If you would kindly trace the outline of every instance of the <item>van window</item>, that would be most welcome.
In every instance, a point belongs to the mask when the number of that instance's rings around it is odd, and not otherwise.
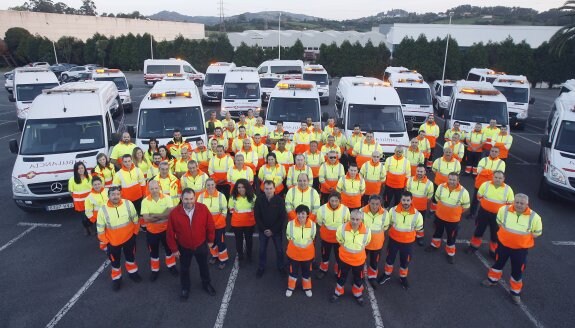
[[[298,66],[271,66],[271,73],[278,74],[302,74],[302,67]]]
[[[566,152],[570,153],[575,154],[575,121],[563,121],[559,130],[555,145],[555,149]]]
[[[50,89],[58,86],[58,83],[45,83],[41,84],[20,84],[16,85],[16,100],[25,102],[28,101],[33,101],[38,95],[42,93],[42,90],[46,89]]]
[[[405,132],[406,128],[403,114],[401,106],[372,105],[358,104],[349,104],[348,108],[347,129],[359,125],[363,131],[384,132]]]
[[[178,107],[174,108],[153,108],[155,109],[143,108],[140,109],[139,125],[137,130],[138,138],[172,138],[174,129],[179,129],[184,137],[196,136],[205,134],[204,123],[202,117],[202,112],[200,107]]]
[[[478,75],[473,73],[469,73],[467,77],[467,80],[470,81],[479,81],[481,80],[481,76]]]
[[[451,96],[453,88],[453,86],[449,85],[444,85],[443,88],[442,96],[446,96],[447,97]]]
[[[266,119],[270,121],[299,122],[305,121],[309,117],[315,122],[320,121],[320,106],[317,98],[290,98],[272,97],[269,102],[267,110]]]
[[[223,99],[258,99],[261,97],[259,83],[225,83],[224,88]]]
[[[258,69],[258,74],[263,74],[267,73],[268,69],[268,67],[267,66],[263,66]]]
[[[569,92],[572,90],[564,86],[562,86],[560,90],[560,91],[559,95],[563,94],[561,93]]]
[[[269,78],[261,78],[260,81],[261,88],[275,88],[275,87],[280,80],[281,79]]]
[[[198,73],[190,66],[185,65],[183,68],[184,72],[187,73],[191,73],[193,74]]]
[[[146,74],[159,74],[176,73],[180,73],[180,66],[178,65],[148,65],[146,69]]]
[[[125,77],[98,77],[93,79],[96,81],[109,81],[114,82],[114,83],[119,91],[124,91],[128,89],[128,85]]]
[[[527,88],[507,87],[499,86],[495,86],[495,88],[499,90],[507,99],[508,102],[524,103],[528,103],[529,89]]]
[[[551,131],[552,125],[552,121],[554,117],[557,110],[557,108],[555,104],[554,104],[551,109],[547,122],[547,133],[548,135]]]
[[[507,109],[507,103],[505,102],[482,101],[466,99],[456,99],[453,117],[454,120],[469,122],[482,123],[486,124],[489,123],[491,119],[495,119],[498,124],[508,125],[508,119],[509,117]]]
[[[205,75],[205,79],[204,86],[219,85],[223,85],[226,75],[225,73],[209,73]]]
[[[429,89],[425,88],[416,88],[400,87],[394,88],[397,92],[403,105],[413,104],[420,105],[431,105],[432,103],[430,94]]]

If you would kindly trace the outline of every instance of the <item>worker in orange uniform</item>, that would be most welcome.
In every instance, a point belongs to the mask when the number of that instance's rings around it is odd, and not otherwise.
[[[108,194],[107,190],[104,186],[104,182],[102,180],[99,176],[93,176],[91,182],[92,188],[89,194],[85,200],[85,215],[88,220],[91,224],[95,224],[97,219],[98,212],[102,206],[108,202]],[[100,249],[106,251],[106,245],[100,242]]]
[[[205,173],[199,170],[197,162],[191,159],[188,163],[186,172],[180,179],[180,187],[182,190],[188,188],[192,189],[197,194],[201,194],[204,190],[206,181],[209,179],[209,176]]]
[[[309,186],[309,180],[310,182],[309,176],[305,173],[300,173],[297,179],[297,185],[288,190],[285,199],[286,208],[288,215],[288,220],[294,220],[296,217],[295,207],[302,204],[307,206],[310,210],[310,219],[315,222],[317,211],[321,204],[319,195],[317,191]]]
[[[187,172],[188,168],[188,161],[193,160],[192,151],[185,147],[180,150],[181,152],[181,157],[178,159],[174,159],[172,167],[173,174],[178,178],[179,178]]]
[[[211,178],[215,180],[218,191],[222,192],[226,197],[229,196],[230,191],[230,187],[227,178],[227,172],[234,166],[233,160],[225,151],[224,147],[218,144],[217,148],[217,155],[211,158],[208,167],[208,173]]]
[[[130,279],[139,283],[142,279],[138,273],[138,267],[135,261],[136,243],[136,236],[139,232],[138,215],[134,206],[131,201],[121,198],[120,186],[112,186],[108,190],[109,201],[98,211],[97,224],[96,222],[98,237],[101,243],[107,245],[107,251],[108,257],[111,262],[111,276],[113,284],[112,286],[114,291],[118,291],[121,287],[122,272],[121,265],[121,254],[124,253],[125,261],[125,267],[129,274]]]
[[[186,147],[191,150],[191,145],[185,141],[184,141],[180,130],[176,128],[173,132],[173,139],[169,141],[166,145],[167,149],[168,149],[170,154],[177,159],[181,157],[181,148]]]
[[[504,162],[508,158],[510,149],[512,145],[513,141],[513,137],[510,133],[509,135],[507,126],[502,126],[500,129],[500,133],[493,138],[492,141],[493,146],[499,149],[500,153],[499,156]]]
[[[446,142],[448,141],[452,141],[453,135],[454,133],[458,133],[460,137],[461,141],[466,139],[466,132],[462,130],[461,130],[459,121],[455,121],[452,128],[445,131],[444,138]]]
[[[313,123],[313,125],[309,130],[311,134],[311,141],[316,141],[318,144],[318,149],[321,149],[322,145],[323,136],[323,132],[321,128],[321,124],[319,123]],[[311,147],[311,143],[310,141],[310,145]]]
[[[317,275],[317,279],[323,279],[329,270],[329,263],[332,249],[335,257],[334,270],[336,276],[338,272],[339,254],[339,244],[336,237],[336,232],[339,227],[350,220],[350,211],[345,205],[341,204],[341,194],[337,192],[333,192],[329,196],[327,203],[321,206],[317,212],[317,223],[320,227],[321,251],[321,261]]]
[[[333,117],[329,117],[326,125],[324,128],[322,139],[325,142],[327,138],[327,136],[332,135],[333,135],[333,130],[335,126],[335,120]]]
[[[455,263],[454,257],[456,252],[456,242],[458,227],[462,214],[469,209],[470,203],[469,193],[459,182],[459,175],[455,173],[451,173],[448,177],[448,182],[438,186],[435,195],[437,206],[435,222],[435,231],[433,235],[431,243],[425,250],[429,252],[435,251],[439,249],[441,245],[441,239],[445,231],[447,236],[447,240],[445,249],[448,263],[453,264]]]
[[[260,189],[263,193],[264,189],[264,182],[268,180],[274,182],[275,190],[275,195],[280,194],[284,190],[284,186],[283,181],[286,175],[285,170],[281,165],[277,164],[276,156],[274,152],[267,154],[267,159],[266,164],[261,167],[258,173],[258,177],[260,182]]]
[[[294,160],[292,152],[286,148],[286,142],[284,139],[280,139],[277,144],[277,148],[272,152],[276,155],[277,162],[284,167],[286,173],[286,175],[289,170],[290,166],[294,165]]]
[[[213,110],[210,114],[210,118],[207,120],[205,125],[206,127],[207,134],[210,135],[214,134],[216,128],[222,128],[223,126],[222,122],[221,121],[217,119],[217,112]]]
[[[265,164],[267,155],[268,155],[269,151],[268,147],[263,140],[261,135],[259,133],[255,133],[253,137],[253,142],[252,147],[255,151],[257,153],[258,157],[257,165],[255,170],[254,173],[258,172],[261,167]]]
[[[374,135],[371,131],[366,133],[364,140],[359,142],[353,146],[353,156],[356,156],[356,163],[358,167],[362,167],[364,163],[369,161],[374,151],[378,151],[379,153],[383,153],[382,146],[374,140]]]
[[[244,144],[244,140],[246,140],[246,139],[251,141],[251,137],[247,134],[247,127],[243,125],[239,125],[238,129],[238,133],[237,135],[234,139],[232,146],[232,150],[235,154],[236,153],[241,150]]]
[[[74,205],[74,211],[83,213],[85,210],[85,198],[89,195],[92,188],[91,178],[92,178],[83,162],[76,162],[73,167],[73,176],[69,178],[68,183],[68,190],[71,194]],[[87,218],[82,219],[82,224],[84,227],[86,236],[88,236],[92,233],[90,231],[92,224]]]
[[[339,162],[336,151],[330,151],[328,154],[327,161],[323,163],[320,167],[319,174],[320,190],[322,197],[322,203],[327,202],[328,196],[332,193],[336,191],[339,179],[345,176],[345,171],[343,165]]]
[[[317,190],[320,191],[319,174],[319,170],[321,166],[325,161],[325,156],[319,151],[318,142],[319,141],[313,140],[310,143],[310,150],[304,154],[305,162],[312,170],[313,182],[312,186]]]
[[[294,151],[294,155],[303,154],[309,150],[309,144],[311,140],[311,134],[307,127],[306,122],[302,122],[300,128],[295,132],[293,137],[293,141],[295,145]]]
[[[426,162],[430,160],[431,150],[431,148],[430,143],[428,138],[426,138],[426,132],[423,130],[419,130],[418,135],[416,138],[418,142],[418,147],[423,154],[424,157]]]
[[[494,140],[496,136],[500,134],[500,129],[497,125],[497,121],[495,119],[491,119],[488,126],[483,129],[483,146],[484,156],[487,156],[488,152],[489,152],[493,145],[491,140]]]
[[[361,209],[363,213],[365,226],[371,231],[371,242],[366,246],[367,260],[366,258],[367,273],[367,277],[370,284],[375,290],[377,287],[377,283],[379,262],[385,239],[385,232],[389,227],[389,216],[387,211],[382,206],[382,201],[380,195],[371,195],[369,198],[368,204]]]
[[[421,131],[425,131],[425,135],[426,139],[428,139],[430,147],[430,155],[427,160],[427,167],[429,168],[432,166],[435,147],[436,147],[436,141],[440,134],[440,130],[439,126],[435,123],[434,115],[429,115],[426,121],[426,123],[421,125],[419,129]]]
[[[412,194],[412,206],[422,214],[423,218],[426,218],[428,212],[431,208],[431,204],[433,197],[435,188],[432,182],[427,178],[425,164],[419,164],[416,171],[416,175],[409,178],[405,190]],[[416,240],[419,246],[424,246],[424,231],[423,229],[416,232]]]
[[[278,141],[283,138],[284,131],[285,132],[286,132],[283,128],[283,121],[277,121],[276,125],[276,129],[270,132],[269,136],[270,142],[270,147],[272,151],[276,149]]]
[[[452,139],[449,141],[445,142],[444,147],[444,149],[448,148],[452,149],[453,153],[453,156],[461,163],[465,155],[465,145],[462,141],[461,143],[460,134],[458,133],[453,133],[451,137]]]
[[[244,164],[244,156],[238,153],[234,157],[234,165],[228,171],[227,176],[227,180],[233,190],[234,188],[234,184],[240,179],[245,179],[249,181],[250,185],[253,185],[254,174],[251,168]]]
[[[244,164],[250,168],[254,174],[256,174],[256,170],[259,160],[259,156],[257,152],[252,146],[252,140],[250,139],[245,139],[244,138],[242,147],[237,152],[236,150],[236,155],[240,154],[243,155],[244,159]]]
[[[226,129],[229,127],[229,123],[232,123],[232,125],[235,129],[236,124],[235,120],[233,120],[231,116],[231,112],[228,111],[226,114],[224,119],[222,121],[221,119],[223,129],[225,130]]]
[[[294,153],[295,149],[295,143],[290,140],[290,134],[288,131],[284,131],[282,140],[283,139],[285,141],[286,149],[287,149],[292,153]]]
[[[327,157],[327,153],[332,150],[338,153],[338,159],[341,159],[342,154],[341,153],[341,147],[335,143],[335,136],[331,135],[327,137],[327,141],[322,147],[321,151],[325,158]]]
[[[218,261],[218,269],[222,270],[224,269],[229,258],[225,241],[226,217],[228,212],[226,199],[225,195],[216,189],[216,183],[214,179],[210,178],[205,182],[205,191],[198,194],[197,202],[206,205],[211,214],[214,221],[215,231],[215,237],[213,245],[210,249],[211,257],[209,261],[210,264],[214,264]]]
[[[223,149],[228,153],[233,153],[233,146],[235,138],[237,137],[238,131],[234,122],[229,122],[226,128],[223,132],[223,136],[228,140],[228,145]]]
[[[132,202],[138,215],[140,215],[141,202],[146,188],[146,183],[143,174],[140,169],[135,166],[132,161],[132,156],[128,154],[122,155],[122,165],[121,169],[117,171],[114,177],[112,185],[121,187],[121,197]]]
[[[505,179],[505,174],[501,171],[495,171],[493,175],[493,180],[484,182],[479,189],[477,194],[480,204],[480,206],[476,220],[476,227],[472,238],[470,242],[469,252],[474,252],[481,246],[483,233],[489,226],[490,232],[489,254],[494,259],[497,246],[497,233],[498,229],[497,218],[497,214],[500,208],[504,206],[513,204],[514,197],[514,193],[511,187],[504,183]]]
[[[339,267],[337,284],[333,295],[330,301],[335,303],[344,293],[344,288],[347,277],[350,270],[352,271],[353,278],[352,293],[356,301],[360,306],[364,306],[363,292],[364,288],[363,283],[363,271],[366,258],[365,247],[371,242],[371,233],[369,228],[367,228],[363,222],[363,213],[358,210],[351,211],[350,221],[337,228],[336,235],[336,239],[340,245],[339,250],[339,256],[340,260]]]
[[[364,179],[359,173],[358,166],[354,163],[350,163],[347,174],[339,179],[336,190],[341,193],[342,197],[342,203],[348,207],[350,211],[357,210],[361,207],[361,201],[362,197],[365,193],[366,188],[366,184]]]
[[[222,127],[216,127],[214,131],[214,135],[209,139],[209,141],[211,145],[211,141],[214,140],[217,142],[217,145],[221,145],[225,147],[226,149],[228,146],[228,141],[226,137],[224,135],[224,131]]]
[[[364,163],[360,170],[360,175],[364,178],[366,186],[365,192],[362,198],[362,205],[367,203],[370,196],[375,195],[381,195],[381,188],[386,178],[386,172],[384,163],[380,161],[382,154],[376,151],[374,151],[371,158],[368,162]]]
[[[149,195],[142,200],[142,208],[141,210],[143,218],[146,222],[147,230],[146,238],[150,257],[151,274],[150,279],[152,282],[157,280],[160,270],[160,258],[159,260],[160,243],[163,245],[165,254],[165,265],[174,276],[178,275],[176,264],[176,259],[169,248],[166,239],[167,219],[170,212],[175,207],[171,198],[162,194],[160,186],[157,181],[153,180],[148,183]]]
[[[443,156],[435,160],[433,164],[432,169],[435,175],[434,180],[434,185],[438,186],[446,182],[449,174],[453,172],[459,174],[461,170],[461,165],[457,159],[453,155],[453,150],[450,148],[445,148],[443,151]]]
[[[361,126],[355,123],[351,136],[346,140],[345,149],[346,147],[346,152],[348,159],[347,163],[354,162],[356,161],[356,156],[353,152],[354,150],[354,146],[359,143],[364,141],[365,137],[361,130]],[[332,134],[336,139],[336,144],[341,145],[337,141],[336,131],[339,131],[339,129],[336,125]],[[342,151],[343,153],[343,148]]]
[[[313,173],[311,168],[306,164],[305,160],[305,156],[303,154],[299,154],[295,156],[295,164],[288,169],[287,174],[286,180],[286,184],[288,188],[294,187],[297,183],[297,178],[298,180],[299,175],[303,173],[307,175],[309,180],[312,181],[313,179]]]
[[[419,148],[419,142],[417,138],[412,138],[410,142],[410,146],[405,150],[405,155],[409,162],[410,166],[410,170],[411,176],[415,176],[417,167],[421,164],[425,164],[425,158],[423,152]]]
[[[498,236],[498,245],[496,253],[496,261],[490,269],[488,273],[488,278],[481,283],[487,287],[495,285],[502,278],[502,271],[507,261],[511,261],[510,293],[512,301],[516,304],[521,304],[521,292],[523,288],[522,278],[525,267],[527,257],[528,249],[533,248],[535,244],[534,240],[541,236],[543,227],[541,217],[529,207],[529,200],[527,195],[523,194],[516,194],[513,205],[501,207],[496,217],[499,225]]]
[[[384,199],[385,207],[395,206],[399,202],[401,193],[406,185],[407,179],[411,176],[411,172],[409,160],[404,155],[404,148],[400,145],[395,147],[394,155],[387,158],[385,162],[386,172],[387,170],[384,195]]]
[[[470,174],[477,175],[477,166],[482,154],[483,150],[483,146],[484,138],[481,124],[477,123],[474,128],[467,136],[466,142],[467,144],[467,157],[465,173]]]
[[[309,218],[310,210],[306,205],[299,205],[296,209],[297,219],[288,222],[286,230],[286,237],[288,244],[286,254],[289,261],[289,270],[288,287],[285,293],[286,297],[291,297],[296,286],[299,272],[301,270],[302,283],[302,287],[307,297],[312,297],[312,283],[311,279],[312,263],[315,256],[315,250],[314,241],[316,233],[316,224]]]
[[[254,135],[258,135],[260,136],[260,140],[262,144],[266,144],[267,139],[269,134],[268,128],[264,125],[263,118],[258,116],[256,119],[256,123],[252,126],[251,130],[251,134],[252,138],[256,136]]]
[[[210,151],[204,144],[203,139],[202,141],[201,139],[196,141],[196,147],[193,151],[192,158],[190,159],[194,159],[198,164],[199,168],[202,172],[208,172],[209,162],[209,155]]]
[[[477,198],[477,193],[480,186],[485,182],[493,180],[493,173],[496,171],[501,171],[505,173],[506,165],[504,161],[499,158],[499,149],[494,147],[489,150],[489,156],[482,158],[479,162],[477,170],[478,174],[475,180],[473,199],[472,199],[470,212],[468,216],[469,219],[473,218],[476,214],[479,203],[479,201]]]
[[[399,273],[401,285],[404,289],[408,289],[410,285],[407,278],[408,274],[408,267],[410,263],[412,251],[412,245],[416,238],[417,232],[423,230],[423,218],[421,214],[412,204],[412,194],[405,190],[401,195],[400,204],[392,208],[388,211],[389,221],[389,235],[388,250],[384,270],[384,274],[378,278],[378,283],[383,284],[391,278],[397,253],[399,253],[400,261],[400,268]]]
[[[121,167],[122,157],[127,154],[132,154],[133,150],[136,146],[135,144],[131,142],[131,137],[128,132],[124,132],[120,141],[117,145],[114,146],[110,154],[110,159],[111,163],[117,167]]]

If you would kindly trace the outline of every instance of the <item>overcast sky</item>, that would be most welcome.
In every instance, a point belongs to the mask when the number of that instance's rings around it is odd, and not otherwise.
[[[402,9],[412,12],[442,12],[459,5],[468,4],[476,6],[491,6],[502,5],[510,7],[515,6],[531,8],[542,11],[561,6],[566,0],[508,0],[504,1],[498,0],[359,0],[343,1],[321,0],[224,0],[225,15],[229,16],[249,12],[255,12],[271,10],[278,10],[332,19],[349,19],[367,16],[393,9]],[[163,0],[159,1],[151,0],[95,0],[98,13],[109,12],[115,13],[122,12],[127,13],[136,10],[147,16],[163,10],[176,11],[182,14],[196,16],[218,16],[219,0]],[[4,9],[23,4],[26,0],[2,0],[0,8]],[[81,0],[60,0],[70,6],[77,8],[81,5]]]

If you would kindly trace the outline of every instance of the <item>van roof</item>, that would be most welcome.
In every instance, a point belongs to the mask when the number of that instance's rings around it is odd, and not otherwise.
[[[405,67],[401,66],[397,67],[392,66],[388,66],[385,70],[385,72],[390,73],[399,73],[401,71],[409,71],[409,69]]]
[[[28,84],[51,83],[59,83],[58,79],[54,73],[50,69],[39,67],[29,67],[25,68],[17,68],[14,73],[14,85],[23,84]]]
[[[555,101],[555,105],[562,110],[561,113],[562,117],[566,120],[575,121],[575,92],[567,92],[561,94]]]
[[[319,94],[317,88],[316,83],[312,81],[292,80],[280,80],[276,85],[270,95],[270,98],[276,97],[287,98],[285,97],[300,98],[318,98]]]
[[[144,65],[161,64],[189,64],[188,62],[182,59],[176,58],[171,58],[169,59],[147,59],[144,61]]]
[[[471,68],[468,74],[471,73],[483,76],[506,75],[505,74],[507,73],[502,72],[498,72],[491,69],[485,68]]]
[[[226,75],[224,83],[242,82],[249,83],[259,83],[259,76],[255,67],[247,67],[243,66],[241,67],[237,67],[230,70]]]
[[[394,87],[422,88],[429,89],[429,85],[425,82],[421,74],[417,73],[410,72],[408,73],[395,73],[391,75],[389,79]]]
[[[120,77],[125,77],[125,74],[119,69],[99,68],[98,68],[92,71],[92,77],[101,77],[105,76]]]
[[[341,77],[338,87],[343,94],[348,103],[363,104],[370,104],[393,105],[401,106],[401,101],[395,89],[388,83],[376,78],[368,77]]]
[[[461,80],[456,83],[454,88],[453,95],[457,98],[461,99],[480,100],[486,101],[507,102],[507,100],[504,95],[495,88],[492,84],[488,82],[470,81]]]
[[[181,80],[167,80],[165,79],[158,82],[148,92],[141,103],[140,108],[156,108],[200,106],[201,104],[201,99],[197,87],[193,81],[187,79]],[[171,96],[169,92],[174,92],[176,95]],[[189,93],[189,95],[184,95],[184,93]]]
[[[226,73],[232,69],[236,67],[235,63],[221,62],[218,62],[210,64],[206,71],[206,74],[222,73]]]
[[[274,59],[272,60],[268,60],[263,62],[260,66],[286,66],[284,65],[292,66],[290,65],[299,66],[304,66],[304,64],[302,60],[284,60]]]
[[[530,86],[529,82],[525,76],[521,75],[499,75],[493,83],[493,85],[503,86],[507,86],[519,88],[529,88]]]
[[[570,79],[566,81],[562,84],[562,86],[567,88],[571,90],[571,91],[575,90],[575,79]]]
[[[327,74],[327,72],[323,66],[319,64],[309,64],[304,66],[304,74]]]
[[[456,81],[455,80],[451,80],[448,79],[444,80],[437,80],[433,82],[441,85],[447,85],[445,86],[451,85],[455,85]]]

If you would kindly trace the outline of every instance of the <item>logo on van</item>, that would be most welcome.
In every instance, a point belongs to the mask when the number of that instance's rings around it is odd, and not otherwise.
[[[62,192],[63,188],[63,187],[62,183],[58,182],[56,182],[52,184],[50,188],[53,193],[58,193]]]

